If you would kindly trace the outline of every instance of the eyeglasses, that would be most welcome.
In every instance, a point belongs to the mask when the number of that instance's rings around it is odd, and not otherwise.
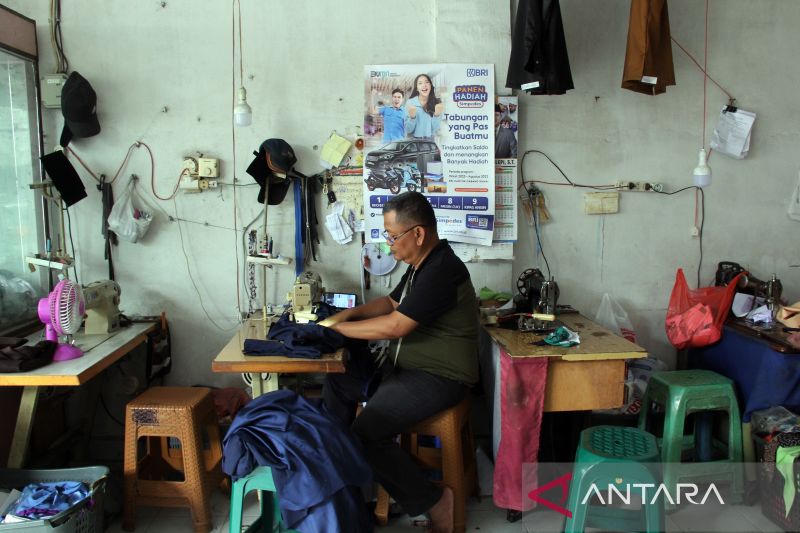
[[[383,237],[386,239],[387,243],[391,246],[403,236],[408,233],[414,229],[418,227],[422,227],[426,226],[422,224],[417,224],[406,230],[400,234],[396,236],[391,236],[385,229],[382,233]]]

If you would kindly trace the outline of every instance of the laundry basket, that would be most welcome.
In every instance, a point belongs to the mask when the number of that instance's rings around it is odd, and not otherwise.
[[[69,481],[78,481],[86,483],[90,488],[90,497],[76,505],[58,514],[48,518],[8,524],[0,524],[0,532],[51,533],[103,533],[103,506],[109,469],[103,466],[64,469],[40,470],[31,469],[25,470],[0,469],[0,488],[21,490],[30,483]]]

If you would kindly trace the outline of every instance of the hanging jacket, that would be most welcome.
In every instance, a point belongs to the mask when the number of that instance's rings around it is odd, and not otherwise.
[[[223,441],[223,470],[235,480],[250,473],[257,465],[271,467],[284,521],[288,528],[302,532],[315,533],[359,533],[372,531],[372,524],[359,487],[373,479],[371,469],[364,458],[360,444],[351,432],[326,411],[320,401],[312,401],[287,390],[281,390],[259,396],[239,411]]]
[[[672,47],[667,4],[667,0],[632,0],[631,4],[625,61],[623,71],[622,88],[650,95],[665,93],[667,86],[675,86],[675,78],[672,53]]]
[[[506,84],[507,88],[524,90],[532,94],[560,95],[574,88],[569,63],[559,4],[558,0],[520,0],[513,32],[511,53]]]

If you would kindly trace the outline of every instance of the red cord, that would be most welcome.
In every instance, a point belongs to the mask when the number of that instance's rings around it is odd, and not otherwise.
[[[708,15],[709,7],[709,0],[706,0],[705,5],[705,20],[704,53],[704,62],[703,71],[704,75],[703,86],[703,122],[702,131],[703,131],[701,143],[702,147],[705,148],[706,128],[707,102],[707,81],[708,77],[707,72],[708,44],[708,23],[709,19]]]

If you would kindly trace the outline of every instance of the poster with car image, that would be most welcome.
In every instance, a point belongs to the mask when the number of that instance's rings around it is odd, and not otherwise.
[[[495,219],[495,119],[494,74],[493,65],[477,64],[430,64],[426,65],[369,65],[365,67],[364,158],[364,209],[366,241],[383,242],[382,208],[390,198],[405,191],[415,191],[426,195],[436,214],[439,237],[458,242],[491,246]]]

